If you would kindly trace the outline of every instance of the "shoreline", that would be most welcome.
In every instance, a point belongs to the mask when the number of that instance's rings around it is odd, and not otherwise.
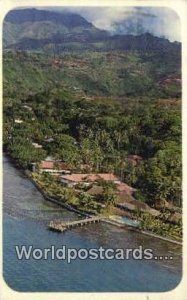
[[[119,223],[109,219],[110,218],[103,217],[101,220],[101,222],[106,223],[111,225],[116,226],[120,228],[125,228],[131,231],[133,231],[149,236],[160,239],[164,241],[168,242],[182,246],[182,240],[181,242],[176,240],[171,239],[167,237],[162,236],[152,233],[152,232],[139,229],[127,225],[121,224]],[[52,197],[47,196],[43,190],[42,189],[27,172],[28,171],[24,171],[25,175],[28,177],[38,190],[43,196],[45,200],[56,204],[72,212],[76,213],[85,217],[90,217],[94,216],[87,213],[77,209],[73,208],[72,206],[62,202],[60,202],[56,199]]]
[[[68,204],[61,202],[53,197],[49,197],[42,189],[37,182],[33,179],[29,173],[29,171],[24,169],[20,167],[19,170],[21,172],[31,181],[44,198],[47,201],[55,204],[64,208],[68,210],[84,217],[92,217],[93,215],[87,213],[81,210],[75,208]],[[138,233],[146,235],[151,237],[160,239],[164,241],[168,242],[182,246],[182,241],[173,240],[168,237],[161,236],[153,233],[153,232],[143,230],[129,226],[124,224],[120,224],[120,223],[110,219],[104,216],[101,222],[121,228],[125,228],[129,230],[130,231],[134,231]],[[18,166],[12,158],[8,153],[4,152],[3,154],[8,157],[10,161],[14,166],[14,167],[18,169]]]

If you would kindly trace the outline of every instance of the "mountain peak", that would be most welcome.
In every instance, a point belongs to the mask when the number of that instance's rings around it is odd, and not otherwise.
[[[168,40],[163,38],[159,38],[147,32],[139,34],[118,34],[112,35],[108,32],[97,28],[81,16],[75,13],[66,11],[62,12],[39,10],[35,8],[19,9],[11,11],[6,15],[3,30],[3,44],[4,48],[24,50],[34,50],[38,49],[43,50],[50,48],[51,44],[58,46],[58,51],[63,51],[67,50],[80,51],[84,49],[91,49],[95,51],[119,50],[126,51],[168,51],[173,49],[180,50],[180,44],[172,43]]]
[[[27,22],[39,22],[50,21],[57,24],[63,25],[69,28],[70,27],[76,27],[80,26],[93,27],[93,25],[81,16],[75,13],[73,13],[67,12],[63,13],[52,11],[43,10],[39,10],[35,8],[30,8],[28,9],[18,9],[10,11],[9,11],[4,20],[6,22],[12,23],[15,24],[21,24]]]

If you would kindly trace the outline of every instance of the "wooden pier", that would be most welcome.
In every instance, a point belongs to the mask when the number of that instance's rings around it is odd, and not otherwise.
[[[68,222],[55,221],[51,221],[49,225],[49,229],[54,231],[63,232],[74,227],[87,225],[87,224],[99,222],[103,219],[100,217],[91,217],[89,218],[88,218],[76,221]]]

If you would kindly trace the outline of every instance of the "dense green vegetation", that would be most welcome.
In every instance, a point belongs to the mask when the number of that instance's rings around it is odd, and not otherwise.
[[[119,200],[115,192],[115,188],[114,184],[109,183],[102,181],[98,182],[98,186],[102,186],[103,190],[102,195],[96,196],[91,195],[87,193],[85,188],[74,189],[64,186],[53,176],[46,174],[30,173],[30,175],[42,190],[46,196],[58,200],[59,203],[67,204],[76,209],[85,213],[94,214],[101,214],[107,216],[116,213],[114,206]],[[143,213],[138,210],[131,212],[131,217],[139,221],[141,230],[147,230],[155,234],[171,238],[178,240],[181,240],[182,236],[182,218],[180,213],[177,219],[175,215],[176,211],[176,208],[172,208],[168,209],[164,208],[159,216],[155,218],[148,213]]]
[[[160,211],[160,215],[156,217],[135,210],[132,217],[140,220],[142,229],[174,238],[181,237],[181,211],[182,201],[181,180],[182,176],[181,151],[181,43],[171,43],[163,38],[158,38],[148,33],[137,36],[129,35],[111,35],[107,32],[98,29],[78,15],[42,11],[28,9],[13,11],[7,15],[4,22],[3,84],[4,90],[3,115],[4,119],[3,138],[4,149],[22,168],[27,169],[33,162],[38,163],[48,155],[68,163],[75,172],[82,172],[81,165],[87,166],[85,172],[112,172],[123,181],[136,189],[133,197]],[[112,214],[119,199],[116,193],[116,187],[104,182],[96,183],[103,191],[98,197],[88,193],[83,185],[74,189],[63,186],[54,177],[33,173],[34,179],[48,196],[52,196],[77,208],[92,213]],[[136,155],[138,162],[129,158]]]
[[[35,94],[41,91],[48,91],[56,86],[60,86],[68,90],[77,97],[92,96],[120,98],[121,99],[131,97],[131,100],[138,100],[142,97],[149,97],[150,100],[157,98],[180,98],[181,95],[180,84],[176,79],[180,79],[180,53],[177,55],[171,55],[167,53],[153,52],[134,52],[130,51],[124,52],[115,51],[107,52],[99,52],[85,51],[82,53],[73,53],[63,52],[59,55],[53,55],[40,52],[36,53],[20,51],[9,51],[4,53],[4,85],[5,97],[10,99],[11,103],[15,97],[25,99],[31,94]],[[165,82],[166,78],[170,81]]]
[[[103,193],[98,200],[96,196],[91,195],[86,192],[85,187],[75,189],[69,188],[71,187],[64,186],[53,176],[49,174],[29,173],[29,174],[37,184],[42,190],[47,197],[51,197],[59,201],[59,203],[64,203],[70,205],[75,208],[85,213],[94,214],[100,214],[107,215],[112,209],[114,205],[117,201],[117,196],[115,193],[115,187],[111,183],[103,182],[98,182],[99,185],[103,187]]]
[[[181,43],[172,43],[163,38],[158,38],[148,33],[137,35],[112,35],[106,31],[98,29],[79,15],[68,13],[61,14],[54,12],[26,9],[9,12],[4,21],[3,85],[3,148],[23,169],[29,169],[32,163],[37,163],[49,156],[67,163],[74,172],[112,172],[124,182],[135,188],[136,192],[130,197],[146,203],[160,212],[156,217],[139,210],[125,212],[141,222],[141,228],[158,234],[175,238],[181,238],[182,232],[181,210],[182,206],[182,167],[181,140],[182,136],[181,119]],[[36,173],[30,174],[47,196],[53,197],[78,209],[89,213],[110,215],[118,212],[117,203],[121,201],[115,185],[108,182],[97,182],[95,186],[103,192],[95,196],[91,194],[83,184],[72,189],[64,186],[52,175]],[[132,157],[138,158],[137,162]]]
[[[154,54],[144,54],[144,62],[140,53],[88,53],[73,55],[65,54],[57,58],[43,54],[35,54],[23,52],[9,52],[4,54],[4,148],[25,168],[32,162],[37,162],[49,155],[70,163],[78,169],[80,164],[84,163],[93,166],[93,171],[100,172],[113,172],[119,176],[126,182],[138,189],[137,197],[153,206],[162,199],[181,207],[181,123],[180,100],[180,86],[176,87],[178,92],[174,94],[171,87],[170,98],[166,98],[169,88],[167,85],[167,94],[164,87],[157,86],[158,74],[162,77],[161,63],[155,64],[154,73],[147,58]],[[133,154],[140,155],[144,159],[136,166],[129,163],[128,156]],[[168,78],[170,76],[169,67],[164,58],[160,56],[165,73],[167,65]],[[43,149],[34,149],[33,142],[41,144]],[[21,119],[23,123],[16,123],[15,119]],[[54,142],[47,142],[47,138],[53,138]],[[142,67],[142,76],[135,75],[140,71]],[[181,72],[176,67],[176,73]]]
[[[141,229],[143,230],[147,230],[156,234],[161,235],[175,239],[179,239],[179,241],[182,237],[182,219],[178,224],[168,223],[158,218],[155,218],[155,219],[148,214],[142,213],[140,215],[140,212],[138,217],[137,217],[141,223]]]

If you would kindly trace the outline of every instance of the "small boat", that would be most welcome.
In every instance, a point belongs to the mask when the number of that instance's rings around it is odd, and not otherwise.
[[[112,220],[120,224],[126,225],[132,227],[138,228],[140,226],[140,222],[136,220],[131,219],[127,217],[122,217],[115,215],[111,215],[113,216],[108,217]]]

